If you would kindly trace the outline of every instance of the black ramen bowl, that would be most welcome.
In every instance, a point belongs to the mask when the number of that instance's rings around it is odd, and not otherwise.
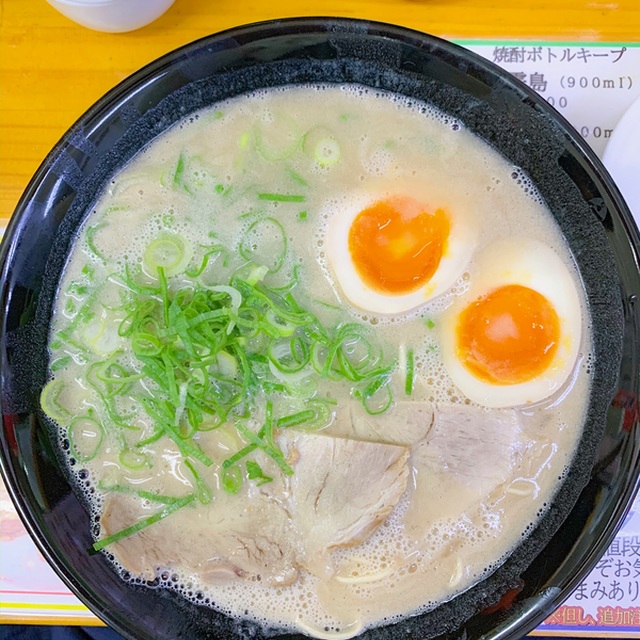
[[[584,433],[573,461],[545,513],[501,567],[476,586],[427,613],[363,632],[366,639],[519,638],[539,624],[568,596],[604,552],[621,523],[634,496],[639,467],[638,413],[640,334],[640,238],[627,207],[601,163],[572,127],[539,96],[501,69],[462,48],[429,35],[389,25],[356,20],[302,18],[239,27],[198,41],[163,57],[128,78],[99,101],[65,134],[38,170],[19,203],[2,242],[1,381],[3,423],[0,460],[4,477],[23,521],[45,557],[71,589],[99,617],[128,639],[257,639],[279,634],[246,621],[239,622],[152,584],[134,584],[123,581],[103,554],[91,554],[91,517],[39,406],[39,396],[47,377],[47,338],[55,291],[77,228],[90,210],[103,185],[146,144],[188,114],[218,101],[258,88],[304,83],[358,83],[424,100],[457,119],[528,174],[555,217],[576,259],[587,295],[594,339],[593,383]]]

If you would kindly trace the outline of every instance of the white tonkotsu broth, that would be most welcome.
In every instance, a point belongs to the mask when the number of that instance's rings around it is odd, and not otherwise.
[[[155,140],[111,181],[78,234],[59,288],[50,342],[52,379],[43,392],[43,408],[58,424],[71,469],[93,506],[99,540],[137,524],[141,530],[105,546],[126,579],[152,581],[228,613],[320,637],[350,638],[365,628],[428,610],[472,586],[501,564],[546,509],[580,439],[589,391],[589,330],[586,306],[571,256],[554,221],[525,175],[461,125],[422,103],[358,86],[311,86],[267,90],[230,100],[193,115]],[[441,359],[441,322],[485,276],[474,269],[502,256],[490,248],[524,241],[544,244],[560,258],[570,287],[579,292],[571,313],[582,329],[562,339],[580,340],[577,359],[568,380],[552,396],[521,406],[510,402],[507,384],[498,410],[475,405],[454,385]],[[394,306],[381,297],[343,291],[341,275],[353,268],[347,250],[338,252],[340,218],[391,194],[415,198],[430,208],[446,210],[460,237],[444,293]],[[210,333],[230,318],[217,339],[231,341],[219,352]],[[289,311],[277,319],[263,297]],[[327,357],[337,343],[342,354],[325,367]],[[213,408],[234,399],[220,420]],[[284,417],[309,420],[288,428]],[[544,275],[545,264],[530,267]]]

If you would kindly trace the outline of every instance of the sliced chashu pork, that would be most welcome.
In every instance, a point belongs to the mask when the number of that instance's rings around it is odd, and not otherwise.
[[[433,423],[425,439],[416,446],[413,453],[414,463],[417,467],[425,466],[432,471],[449,475],[477,494],[487,496],[494,488],[503,483],[511,476],[517,458],[518,444],[522,429],[519,411],[508,409],[491,411],[464,405],[437,405]]]
[[[405,401],[401,400],[396,402],[392,409],[380,415],[371,415],[367,413],[360,402],[352,402],[340,408],[333,423],[327,431],[332,435],[342,437],[375,442],[408,446],[413,446],[426,437],[433,421],[434,407],[432,403],[425,401]]]
[[[211,582],[225,581],[233,577],[248,577],[258,575],[269,584],[291,584],[297,577],[294,550],[288,541],[290,522],[286,512],[272,501],[270,497],[260,492],[254,492],[246,503],[232,501],[240,496],[221,496],[205,507],[188,505],[165,519],[108,548],[125,569],[148,578],[154,575],[157,568],[166,567],[198,573]],[[104,535],[109,535],[127,527],[154,512],[144,512],[138,500],[131,496],[113,493],[107,498],[101,521]]]
[[[517,464],[521,429],[519,412],[510,409],[489,411],[465,405],[452,405],[438,404],[436,408],[433,424],[427,437],[412,449],[412,468],[413,474],[407,510],[404,515],[405,532],[410,538],[430,544],[440,536],[433,534],[434,525],[449,527],[465,526],[465,521],[477,523],[482,517],[483,505],[512,478]],[[450,549],[448,542],[442,549]]]
[[[281,435],[280,442],[294,470],[294,475],[284,479],[275,471],[275,481],[260,487],[248,482],[241,493],[233,496],[217,495],[209,505],[187,506],[159,522],[108,548],[124,568],[137,575],[151,578],[159,567],[198,573],[205,582],[255,576],[269,584],[287,585],[295,581],[300,567],[325,574],[331,548],[359,544],[382,523],[405,490],[408,474],[409,448],[291,431]],[[110,535],[151,514],[133,496],[114,494],[107,498],[101,521],[103,535]]]
[[[356,545],[368,537],[387,517],[405,490],[409,473],[408,466],[409,451],[407,447],[310,434],[288,433],[283,439],[288,450],[297,460],[294,474],[289,480],[288,509],[299,537],[302,550],[298,558],[299,563],[313,573],[321,575],[329,571],[328,554],[332,548]]]

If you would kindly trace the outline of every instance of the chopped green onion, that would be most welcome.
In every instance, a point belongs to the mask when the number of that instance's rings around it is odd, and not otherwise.
[[[123,448],[118,455],[118,459],[121,464],[127,468],[133,470],[142,468],[147,465],[147,458],[145,455],[128,448]]]
[[[180,451],[185,458],[190,456],[198,460],[206,466],[211,466],[213,462],[198,446],[189,439],[183,439],[177,431],[173,423],[176,415],[167,415],[162,408],[161,403],[155,402],[150,398],[139,398],[148,415],[156,420],[156,426],[160,428],[178,447]]]
[[[70,364],[72,360],[71,356],[67,355],[68,356],[63,356],[53,361],[50,366],[51,371],[55,373],[56,372]]]
[[[251,460],[246,461],[247,477],[251,480],[259,480],[255,485],[259,486],[273,481],[273,478],[265,475],[262,469],[258,463]]]
[[[136,281],[131,273],[131,270],[128,262],[125,266],[125,275],[124,284],[134,293],[142,295],[157,295],[160,291],[159,287],[148,285],[143,285]],[[136,271],[141,272],[139,265]]]
[[[330,131],[323,127],[316,127],[305,134],[303,142],[303,148],[306,154],[312,158],[321,168],[328,168],[334,166],[339,162],[341,155],[340,146],[334,135]]]
[[[395,363],[381,370],[371,377],[368,385],[361,391],[357,389],[354,391],[354,395],[360,398],[364,408],[370,415],[378,415],[384,413],[390,408],[393,401],[393,397],[389,385],[392,370],[395,366]]]
[[[408,348],[406,355],[406,360],[405,383],[405,395],[411,395],[413,391],[414,383],[415,368],[414,359],[414,352],[412,348]]]
[[[242,471],[237,467],[231,467],[227,468],[223,468],[222,477],[222,485],[224,490],[231,495],[238,493],[242,485]]]
[[[70,451],[74,458],[80,462],[87,462],[96,457],[104,438],[104,433],[102,425],[92,418],[87,416],[80,416],[73,419],[69,424],[67,432],[70,445]]]
[[[247,445],[230,457],[225,460],[222,465],[223,470],[229,469],[234,465],[240,460],[248,455],[257,449],[258,449],[258,445],[253,443]],[[260,436],[260,432],[258,435]]]
[[[237,376],[239,371],[238,363],[235,357],[226,351],[220,350],[217,354],[217,362],[221,373],[229,378],[233,378]]]
[[[281,128],[273,129],[269,127],[256,127],[254,131],[254,137],[256,145],[256,149],[263,158],[269,161],[279,161],[290,157],[299,149],[302,142],[302,137],[298,131],[297,122],[292,118],[290,118],[290,128],[287,132],[283,133]]]
[[[249,132],[245,131],[241,135],[238,142],[238,145],[240,149],[246,149],[248,146],[250,142],[251,138],[251,136]]]
[[[155,276],[158,272],[158,268],[162,267],[166,276],[172,276],[184,271],[191,258],[191,251],[184,238],[176,234],[165,233],[148,244],[144,252],[143,257],[143,263],[149,275]]]
[[[211,260],[212,256],[216,256],[216,258],[222,254],[224,257],[223,261],[226,265],[227,259],[227,255],[228,253],[226,249],[223,245],[215,245],[207,247],[207,250],[203,256],[199,266],[185,271],[186,275],[192,278],[195,278],[201,275],[207,268]]]
[[[137,355],[148,356],[154,356],[160,354],[163,348],[161,343],[155,335],[149,333],[141,332],[134,335],[131,342],[132,351]]]
[[[274,218],[266,217],[252,223],[242,237],[238,249],[241,257],[250,262],[258,263],[267,266],[270,271],[277,272],[283,265],[287,252],[288,241],[284,228],[280,222]]]
[[[195,495],[191,494],[165,507],[153,515],[140,520],[133,525],[111,535],[105,537],[97,541],[93,545],[93,550],[98,551],[114,543],[131,536],[152,525],[164,519],[176,511],[186,506],[195,500]]]
[[[120,493],[139,496],[141,499],[164,504],[174,504],[180,500],[180,498],[158,494],[157,493],[144,490],[138,490],[129,485],[107,485],[100,481],[98,483],[98,489],[106,493]]]
[[[277,420],[277,428],[285,428],[298,427],[307,431],[312,430],[318,430],[327,427],[333,421],[334,413],[329,407],[327,402],[319,401],[308,403],[312,408]]]
[[[139,429],[137,427],[133,427],[123,418],[116,412],[114,395],[119,389],[124,390],[125,386],[124,381],[108,382],[105,378],[104,371],[112,366],[118,354],[117,352],[103,362],[96,362],[91,365],[87,371],[86,380],[103,403],[106,413],[115,426],[120,428],[134,431]]]
[[[299,273],[301,266],[300,264],[294,264],[292,271],[291,279],[284,284],[276,286],[277,285],[271,285],[269,289],[277,294],[288,294],[292,289],[296,287],[299,281]]]
[[[94,287],[93,291],[85,298],[80,307],[66,327],[62,329],[55,334],[55,342],[60,342],[70,343],[72,335],[77,328],[83,324],[91,320],[94,316],[93,308],[104,287],[104,282]]]
[[[259,436],[248,429],[242,422],[237,422],[236,427],[241,435],[261,449],[274,460],[286,475],[292,475],[293,471],[290,466],[286,463],[282,452],[273,441],[272,438],[267,439],[268,429],[265,429],[264,439]],[[271,420],[267,423],[272,425]]]
[[[243,282],[252,287],[255,287],[256,284],[263,281],[269,270],[266,266],[260,265],[250,265],[250,269],[248,274],[240,278]]]
[[[121,365],[114,360],[120,355],[120,352],[115,352],[105,361],[101,363],[97,363],[96,372],[96,376],[107,388],[112,387],[107,392],[107,396],[119,395],[125,392],[131,383],[140,380],[144,377],[143,374],[131,374]]]
[[[306,198],[304,195],[293,195],[273,193],[258,193],[258,200],[281,202],[289,202],[298,203],[305,202]]]
[[[316,417],[316,412],[310,408],[284,417],[277,420],[277,428],[288,428],[298,426],[307,422]]]
[[[294,336],[287,340],[279,341],[273,340],[269,345],[267,355],[270,361],[280,372],[287,373],[294,373],[300,371],[309,363],[310,357],[310,351],[308,345],[298,336]]]
[[[187,190],[186,186],[184,183],[183,178],[185,166],[185,158],[183,153],[181,152],[178,158],[176,166],[173,177],[173,186],[182,188]]]
[[[71,283],[67,289],[67,294],[75,296],[85,296],[89,290],[89,286],[86,284],[75,283]]]
[[[364,409],[370,415],[379,415],[386,412],[391,406],[393,402],[393,397],[389,386],[386,384],[374,393],[360,393],[356,390],[356,397],[360,397]]]
[[[60,425],[65,425],[71,418],[71,414],[65,407],[60,404],[59,398],[61,393],[64,388],[64,384],[62,380],[58,378],[54,378],[46,384],[41,393],[40,400],[40,404],[42,409],[46,415]]]
[[[289,167],[288,166],[287,171],[290,176],[294,181],[303,186],[308,186],[308,182],[299,174],[293,169]]]
[[[106,264],[106,259],[103,253],[96,248],[95,241],[95,236],[98,231],[108,225],[106,222],[102,222],[95,225],[87,227],[86,236],[87,246],[91,252],[101,261]]]
[[[189,460],[185,460],[185,465],[190,471],[194,477],[196,483],[197,495],[199,501],[203,504],[207,504],[211,502],[212,498],[211,492],[194,466]]]
[[[206,186],[213,186],[214,180],[204,162],[201,156],[195,155],[188,156],[185,152],[181,152],[177,160],[173,173],[162,177],[161,184],[166,187],[179,191],[191,196],[198,190]]]
[[[340,147],[335,138],[325,138],[317,143],[314,150],[314,157],[317,163],[322,167],[330,167],[338,163],[340,159]]]

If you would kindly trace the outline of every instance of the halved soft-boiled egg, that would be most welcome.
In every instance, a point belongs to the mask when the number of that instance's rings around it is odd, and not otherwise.
[[[464,215],[448,206],[440,204],[400,186],[376,192],[363,191],[352,193],[335,205],[328,223],[326,248],[327,260],[342,293],[355,306],[363,310],[383,314],[394,314],[411,311],[450,288],[462,274],[475,248],[475,231]]]
[[[562,387],[575,368],[582,337],[582,306],[575,279],[559,255],[547,245],[530,239],[498,241],[487,248],[476,258],[469,291],[453,305],[442,319],[440,331],[443,362],[453,381],[465,396],[483,406],[492,407],[517,406],[540,401],[552,395]]]

